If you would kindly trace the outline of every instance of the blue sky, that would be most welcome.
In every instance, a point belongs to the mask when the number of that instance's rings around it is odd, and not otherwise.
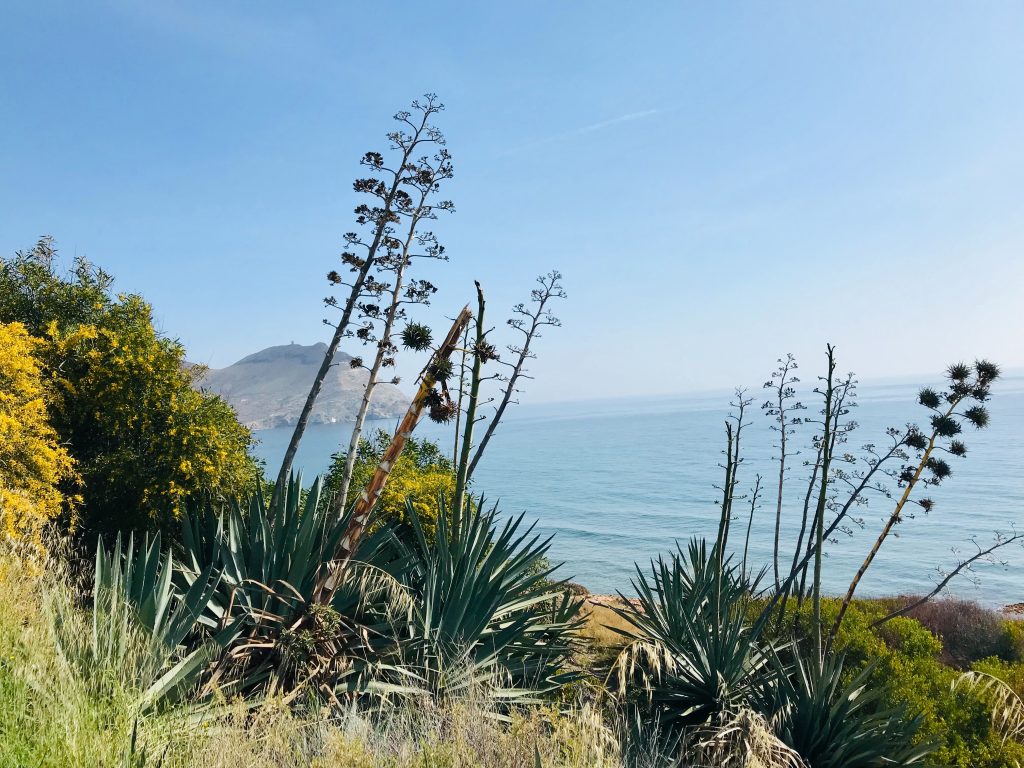
[[[352,181],[362,152],[382,148],[392,113],[423,92],[436,91],[449,107],[441,119],[457,168],[449,190],[458,212],[436,227],[452,259],[423,273],[442,287],[427,319],[437,322],[471,298],[473,277],[483,281],[495,320],[526,295],[536,274],[558,267],[570,296],[558,309],[565,325],[542,339],[527,400],[551,400],[675,392],[762,383],[777,357],[793,351],[811,374],[827,341],[838,345],[843,366],[866,378],[936,372],[955,359],[987,355],[1009,367],[1024,366],[1024,4],[1016,3],[712,3],[511,2],[501,3],[53,2],[6,2],[0,30],[0,246],[6,255],[52,233],[66,256],[85,254],[115,274],[120,290],[139,292],[153,302],[162,329],[186,342],[191,358],[219,367],[268,344],[324,340],[325,272],[337,266],[342,234],[352,228]]]

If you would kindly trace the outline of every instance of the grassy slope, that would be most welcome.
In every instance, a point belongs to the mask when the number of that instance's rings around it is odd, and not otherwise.
[[[534,748],[539,750],[547,767],[621,766],[613,730],[594,708],[578,707],[567,715],[546,708],[520,713],[509,726],[497,722],[481,702],[463,701],[444,708],[403,706],[376,722],[355,711],[329,719],[302,718],[271,702],[255,710],[227,705],[183,721],[182,712],[140,716],[134,705],[132,685],[117,670],[76,668],[62,657],[53,624],[58,617],[71,625],[70,637],[83,637],[89,630],[65,578],[43,575],[12,555],[0,552],[0,768],[79,766],[157,766],[192,766],[238,768],[242,766],[382,768],[479,766],[518,768],[533,764]],[[958,655],[962,664],[992,672],[1024,691],[1024,663],[975,659],[1006,641],[1006,653],[1020,653],[1024,640],[1019,624],[994,621],[991,615],[975,614],[970,626],[961,626],[969,613],[961,605],[933,611],[926,619],[950,638],[945,648],[916,621],[901,620],[881,634],[866,630],[870,617],[882,609],[868,602],[850,615],[850,649],[856,659],[878,658],[892,697],[926,710],[929,735],[944,739],[943,761],[965,768],[1010,766],[1019,752],[1001,745],[989,728],[985,704],[949,691],[957,671],[942,661]],[[598,666],[613,657],[623,638],[609,627],[626,628],[625,622],[606,605],[588,603],[586,632],[594,648],[588,661]],[[133,753],[130,734],[138,722],[139,744]],[[140,756],[143,745],[150,759]]]

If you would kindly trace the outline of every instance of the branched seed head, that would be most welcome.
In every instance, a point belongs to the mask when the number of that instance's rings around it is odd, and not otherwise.
[[[924,498],[917,501],[917,504],[923,508],[926,513],[931,512],[934,507],[934,501],[929,498]]]
[[[437,361],[431,365],[429,372],[436,381],[445,382],[449,380],[453,374],[453,365],[450,359],[443,359]]]
[[[937,415],[932,417],[931,423],[934,431],[941,437],[953,437],[961,432],[961,427],[958,421],[951,416],[941,415]]]
[[[1000,370],[998,366],[990,361],[980,360],[975,363],[975,369],[980,382],[990,383],[996,380],[1000,375]]]
[[[340,274],[335,270],[331,270],[327,276],[328,281],[332,284],[338,284],[342,282],[342,278]]]
[[[927,387],[920,390],[919,395],[919,403],[925,407],[933,409],[938,408],[941,402],[939,394],[932,388]]]
[[[429,416],[435,423],[448,423],[456,414],[458,406],[449,399],[443,399],[441,402],[430,408]]]
[[[966,445],[961,441],[957,440],[953,440],[950,444],[948,449],[951,454],[960,457],[966,456],[967,452]]]
[[[452,419],[455,415],[458,407],[453,403],[446,393],[433,388],[427,395],[424,402],[428,409],[430,419],[438,423],[446,423]]]
[[[959,382],[967,380],[971,375],[972,372],[970,367],[966,364],[961,362],[950,365],[947,371],[947,375],[950,380]]]
[[[925,435],[915,428],[909,430],[904,440],[905,444],[909,447],[916,450],[923,450],[927,447],[928,441]]]
[[[363,358],[358,356],[352,358],[349,363],[351,368],[354,369],[361,368],[364,362]]]
[[[432,333],[429,327],[425,325],[417,323],[409,323],[403,330],[401,335],[403,345],[407,348],[416,351],[422,351],[430,347],[432,340]]]
[[[972,423],[975,427],[980,429],[986,427],[989,422],[989,415],[987,409],[983,406],[977,405],[969,408],[964,412],[964,417]]]
[[[500,360],[499,356],[494,345],[484,341],[474,344],[473,350],[473,354],[479,359],[482,364],[486,363],[491,360]]]
[[[933,475],[936,481],[940,481],[948,477],[951,473],[951,468],[947,462],[940,458],[932,456],[928,460],[926,465]]]

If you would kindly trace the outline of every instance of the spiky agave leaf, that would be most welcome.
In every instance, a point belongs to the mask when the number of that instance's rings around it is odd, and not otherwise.
[[[913,744],[913,738],[921,724],[921,718],[910,716],[903,707],[887,708],[882,704],[880,691],[869,687],[868,682],[873,669],[871,665],[846,681],[843,655],[820,655],[814,648],[803,654],[794,642],[793,663],[782,687],[779,707],[780,715],[778,727],[780,738],[816,768],[869,768],[880,765],[906,766],[918,764],[936,747],[932,743]]]
[[[428,541],[414,505],[407,503],[407,513],[416,535],[415,560],[408,577],[415,604],[402,647],[404,664],[419,677],[429,694],[442,699],[472,690],[485,690],[491,698],[528,700],[575,677],[563,669],[575,646],[582,623],[579,613],[583,603],[569,595],[564,582],[549,581],[552,570],[542,568],[551,539],[541,540],[531,525],[523,529],[523,515],[498,524],[496,506],[486,511],[482,497],[460,514],[451,511],[441,496],[435,537]]]
[[[767,711],[779,682],[779,670],[773,662],[774,648],[761,640],[767,609],[757,621],[748,624],[745,609],[754,587],[728,558],[720,561],[714,546],[709,548],[703,540],[693,539],[685,550],[680,546],[672,556],[652,562],[650,576],[638,568],[633,584],[638,599],[612,609],[633,627],[618,631],[632,641],[621,653],[616,666],[622,694],[635,702],[646,718],[659,723],[665,737],[675,736],[721,722],[742,710]]]
[[[349,520],[332,514],[321,496],[322,485],[318,477],[307,493],[302,490],[301,476],[292,475],[278,504],[268,505],[259,488],[248,500],[247,510],[236,500],[219,516],[210,506],[184,520],[185,580],[213,566],[222,577],[205,617],[206,625],[217,628],[236,623],[242,627],[229,653],[222,657],[210,683],[225,692],[282,691],[287,699],[309,688],[329,697],[367,686],[377,665],[393,642],[395,616],[408,611],[400,581],[408,560],[387,529],[364,536],[356,556],[340,573],[340,584],[328,605],[319,605],[313,598],[318,578],[330,562]]]
[[[232,627],[214,636],[202,637],[200,620],[217,587],[218,579],[211,568],[200,570],[186,589],[178,590],[171,579],[176,566],[171,554],[162,550],[158,533],[152,540],[147,535],[136,551],[133,535],[125,542],[119,534],[110,552],[98,541],[91,613],[91,632],[88,637],[69,637],[59,628],[58,641],[64,657],[84,670],[108,669],[127,679],[138,692],[138,703],[143,710],[176,702],[196,688],[209,662],[229,639]]]

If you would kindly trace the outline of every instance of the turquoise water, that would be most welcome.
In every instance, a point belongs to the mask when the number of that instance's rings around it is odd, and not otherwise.
[[[724,420],[729,411],[730,393],[672,397],[525,406],[508,411],[477,470],[474,485],[508,513],[525,512],[543,535],[553,534],[552,560],[564,563],[563,573],[596,592],[629,591],[634,562],[643,563],[694,535],[714,536],[723,471]],[[985,544],[995,529],[1008,530],[1014,522],[1024,523],[1024,377],[1001,381],[989,405],[993,423],[984,431],[967,430],[968,457],[950,460],[955,473],[927,494],[937,502],[930,514],[919,513],[896,528],[900,537],[888,540],[861,586],[860,595],[921,592],[933,587],[937,567],[956,563],[951,548],[972,552],[971,536]],[[771,564],[777,467],[772,460],[775,435],[758,407],[763,393],[756,390],[744,437],[746,459],[739,471],[740,489],[752,486],[756,472],[762,474],[768,490],[754,520],[750,546],[750,562]],[[859,423],[846,448],[856,454],[865,442],[885,442],[884,427],[925,419],[924,409],[915,404],[916,385],[861,385],[859,403],[850,416]],[[843,591],[892,507],[879,496],[859,512],[865,524],[829,546],[823,574],[827,590]],[[996,606],[1024,600],[1024,551],[1012,545],[1002,552],[1008,566],[978,566],[979,585],[960,576],[949,591]],[[332,453],[348,441],[350,426],[337,423],[309,429],[295,464],[309,477],[325,469]],[[783,518],[783,542],[795,542],[805,471],[799,463],[810,455],[806,431],[793,440],[804,448],[793,463]],[[291,430],[260,431],[258,453],[272,468],[280,461]],[[451,445],[451,429],[424,421],[417,432]],[[737,501],[733,538],[741,550],[746,526],[744,503]],[[808,405],[814,396],[803,392],[800,398]],[[396,422],[374,424],[392,431]]]

